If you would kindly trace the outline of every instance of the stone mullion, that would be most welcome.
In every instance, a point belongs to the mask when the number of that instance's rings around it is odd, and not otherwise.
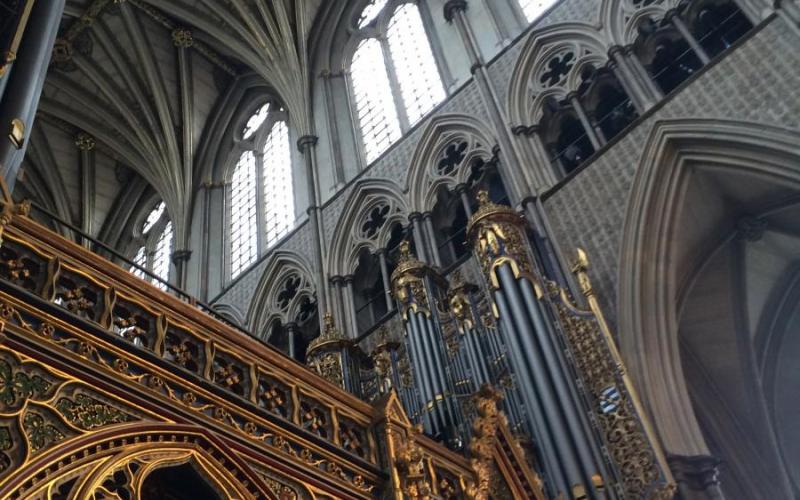
[[[256,166],[256,211],[257,257],[263,255],[266,251],[266,209],[265,176],[264,154],[263,150],[253,150]]]
[[[393,61],[387,37],[382,35],[377,39],[379,40],[390,84],[390,88],[402,131],[405,132],[409,130],[411,126],[408,116],[403,98],[399,79],[396,68]]]

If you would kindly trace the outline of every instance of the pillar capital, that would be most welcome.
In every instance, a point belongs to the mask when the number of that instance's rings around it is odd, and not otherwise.
[[[193,251],[186,249],[181,250],[177,250],[172,253],[171,257],[173,262],[177,264],[180,263],[184,263],[190,260]]]
[[[468,4],[466,0],[448,0],[445,4],[443,8],[443,13],[445,18],[447,22],[452,22],[457,12],[464,12],[467,10]]]
[[[300,151],[303,152],[308,148],[315,146],[317,143],[319,138],[315,135],[308,134],[300,137],[297,141],[297,146]]]

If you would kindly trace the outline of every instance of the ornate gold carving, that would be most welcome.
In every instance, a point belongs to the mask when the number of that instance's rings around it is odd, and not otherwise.
[[[611,458],[621,475],[623,489],[626,497],[671,498],[674,494],[674,486],[670,472],[654,434],[650,430],[644,413],[627,375],[610,331],[595,296],[588,273],[588,259],[582,249],[578,254],[578,260],[573,269],[582,292],[586,297],[591,307],[590,311],[581,310],[572,301],[568,293],[552,282],[548,283],[548,290],[579,372],[593,400],[594,412],[602,430]]]
[[[495,288],[499,288],[499,282],[495,270],[503,264],[510,264],[515,276],[526,275],[535,283],[532,277],[532,265],[528,252],[527,237],[525,233],[525,219],[510,207],[492,203],[486,191],[480,191],[477,195],[480,206],[470,219],[467,228],[468,239],[472,245],[488,283]]]
[[[348,349],[353,344],[341,334],[336,327],[331,313],[327,312],[324,317],[325,326],[323,333],[309,344],[307,351],[307,366],[319,375],[337,386],[344,388],[344,369],[341,349]]]
[[[397,266],[391,275],[392,293],[399,304],[403,318],[407,319],[409,311],[418,312],[430,317],[432,311],[431,307],[432,299],[428,294],[425,283],[425,277],[428,276],[441,283],[446,287],[446,283],[428,266],[411,255],[410,244],[404,240],[400,245],[400,256]]]
[[[460,271],[457,270],[453,273],[452,284],[448,292],[448,298],[451,311],[455,319],[459,333],[463,333],[474,328],[477,323],[469,296],[469,286],[463,280]]]
[[[409,429],[406,436],[402,436],[398,433],[391,433],[394,440],[395,458],[395,464],[400,474],[403,492],[411,500],[426,500],[431,498],[432,489],[425,472],[424,454],[416,440],[422,431],[420,425]]]
[[[55,406],[61,414],[65,416],[70,423],[84,430],[90,430],[107,425],[127,422],[133,419],[123,411],[112,406],[101,402],[83,393],[79,393],[73,398],[63,397],[59,399]]]
[[[498,408],[498,403],[502,398],[501,392],[490,386],[484,384],[473,398],[474,405],[477,416],[472,425],[472,439],[469,446],[471,467],[477,480],[468,484],[465,491],[467,498],[474,500],[486,500],[490,498],[511,498],[532,497],[538,500],[544,500],[544,493],[541,479],[531,470],[525,460],[524,453],[518,442],[511,437],[506,417]],[[515,477],[511,480],[497,469],[500,461],[512,464],[510,473]]]

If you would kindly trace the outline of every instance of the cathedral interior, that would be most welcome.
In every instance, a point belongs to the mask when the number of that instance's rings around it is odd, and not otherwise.
[[[800,71],[800,0],[0,0],[0,499],[531,499],[800,500]]]

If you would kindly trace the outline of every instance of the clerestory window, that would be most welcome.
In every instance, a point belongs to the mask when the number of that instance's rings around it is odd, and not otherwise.
[[[142,222],[135,239],[139,244],[133,257],[133,262],[137,266],[131,266],[130,272],[142,279],[148,280],[163,290],[167,288],[163,282],[168,282],[170,278],[171,259],[174,235],[171,222],[166,210],[166,204],[162,201],[150,209]],[[159,277],[162,281],[150,278],[142,269],[146,270]]]
[[[541,17],[549,8],[555,4],[559,0],[519,0],[519,4],[528,22],[531,23]]]
[[[289,131],[286,112],[278,105],[268,102],[257,108],[244,123],[239,144],[238,158],[232,172],[228,191],[229,245],[229,275],[232,280],[257,260],[260,253],[277,243],[294,225],[294,198]]]
[[[357,36],[361,38],[351,59],[350,70],[352,94],[367,163],[371,163],[446,97],[441,77],[429,42],[418,6],[414,3],[380,0],[373,0],[362,11],[356,23]]]

